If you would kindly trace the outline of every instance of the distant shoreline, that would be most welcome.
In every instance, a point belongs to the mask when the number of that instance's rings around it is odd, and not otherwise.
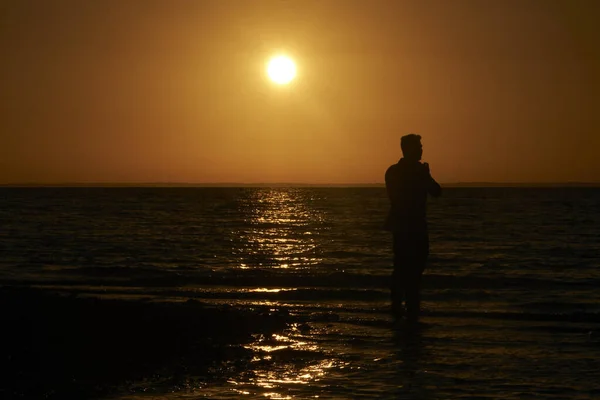
[[[86,187],[91,188],[95,187],[104,188],[184,188],[188,187],[207,188],[241,188],[245,187],[264,188],[284,188],[288,187],[292,188],[311,187],[320,188],[381,188],[385,187],[385,183],[377,183],[367,184],[363,183],[329,184],[295,183],[238,183],[234,182],[226,183],[167,183],[163,182],[147,183],[118,183],[105,182],[101,183],[10,183],[0,184],[0,188],[41,188],[45,187],[56,188],[71,188]],[[459,182],[455,183],[441,183],[442,187],[453,188],[549,188],[574,187],[600,187],[600,182],[567,182],[545,183],[522,183],[500,182]]]

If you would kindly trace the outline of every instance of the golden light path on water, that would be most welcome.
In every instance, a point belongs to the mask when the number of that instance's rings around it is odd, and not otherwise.
[[[257,288],[253,289],[249,289],[248,291],[251,292],[255,292],[274,293],[278,293],[282,291],[296,290],[298,289],[292,288],[274,288],[276,289],[270,288]]]
[[[261,190],[251,192],[250,197],[240,205],[247,216],[245,222],[249,227],[238,232],[239,240],[233,252],[240,257],[239,269],[261,268],[282,269],[308,269],[322,262],[323,258],[319,257],[316,237],[320,233],[309,227],[324,221],[325,217],[323,213],[310,205],[312,199],[306,196],[306,192],[301,192],[291,188],[284,190]]]
[[[292,386],[313,384],[324,378],[329,370],[335,367],[343,369],[345,363],[328,358],[313,361],[307,365],[299,366],[292,362],[285,363],[275,368],[269,367],[269,364],[263,365],[276,358],[278,353],[289,351],[294,351],[300,354],[308,352],[320,352],[319,346],[304,340],[300,337],[295,337],[294,333],[299,334],[298,327],[294,325],[289,335],[274,334],[270,337],[265,338],[245,347],[253,351],[255,355],[252,361],[256,366],[253,370],[252,376],[247,379],[230,379],[228,383],[234,386],[233,391],[241,395],[253,395],[248,386],[264,390],[261,395],[270,399],[292,399],[293,396],[283,393],[288,392],[294,392]],[[319,398],[318,393],[311,397]],[[242,387],[238,390],[236,386]]]
[[[321,263],[316,240],[319,234],[313,227],[325,221],[325,215],[311,205],[313,198],[306,196],[306,192],[289,189],[283,190],[255,191],[249,202],[243,205],[248,209],[249,218],[245,222],[251,227],[240,233],[240,247],[237,253],[248,261],[240,263],[239,268],[243,269],[264,268],[298,270],[307,270]],[[295,393],[293,386],[313,384],[324,378],[332,367],[344,368],[343,362],[327,357],[321,348],[295,323],[285,332],[267,337],[258,337],[256,341],[246,346],[254,354],[251,365],[251,373],[230,379],[227,383],[232,386],[231,390],[241,396],[263,396],[270,399],[289,399],[293,398],[289,393]],[[248,290],[252,292],[275,293],[298,288],[285,288],[260,287]],[[272,301],[260,301],[253,304],[280,308],[280,303]]]

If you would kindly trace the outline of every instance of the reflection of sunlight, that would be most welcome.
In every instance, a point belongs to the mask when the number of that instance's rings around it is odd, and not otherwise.
[[[246,383],[258,388],[269,390],[268,392],[262,393],[263,396],[272,399],[287,399],[292,397],[283,393],[297,385],[307,385],[315,383],[326,376],[328,370],[335,367],[343,368],[343,363],[335,362],[332,360],[323,360],[314,364],[298,369],[291,365],[287,366],[286,368],[274,370],[256,370],[254,378]],[[237,393],[250,394],[248,390],[244,390],[236,389]],[[244,382],[240,382],[230,381],[229,383],[237,385],[244,385]]]
[[[249,289],[248,292],[260,292],[273,293],[277,293],[283,291],[291,291],[298,290],[295,288],[275,288],[271,289],[265,288],[257,288],[255,289]]]
[[[319,348],[315,345],[309,345],[305,342],[294,339],[288,336],[273,334],[269,339],[265,339],[256,343],[246,346],[245,347],[256,352],[264,351],[262,352],[271,352],[284,349],[303,350],[315,351]],[[282,342],[287,344],[278,344]]]
[[[252,362],[255,366],[251,375],[246,377],[240,377],[236,380],[230,380],[229,383],[239,387],[235,391],[241,394],[253,394],[261,395],[270,399],[288,399],[293,397],[286,394],[291,390],[297,392],[298,385],[304,386],[317,382],[325,377],[331,368],[343,368],[347,363],[324,356],[317,345],[304,341],[302,334],[296,337],[292,334],[274,334],[267,337],[262,337],[254,343],[244,347],[253,351],[254,355]],[[266,391],[257,393],[256,389],[262,389]],[[297,333],[296,326],[291,329]]]
[[[292,397],[290,396],[286,396],[284,397],[278,393],[274,393],[265,393],[262,395],[271,399],[275,399],[282,400],[292,399]]]
[[[318,255],[317,241],[315,237],[324,221],[324,214],[311,205],[312,200],[293,188],[281,189],[263,190],[252,192],[252,197],[241,202],[240,206],[244,208],[247,228],[238,231],[239,243],[233,251],[240,257],[239,269],[247,269],[254,267],[264,267],[284,269],[301,269],[320,263],[321,259]]]
[[[318,265],[322,263],[319,234],[328,229],[324,212],[315,207],[315,197],[306,192],[291,188],[251,190],[238,202],[240,210],[245,217],[244,226],[237,231],[232,251],[237,260],[240,269],[268,268],[281,270],[276,273],[286,274]],[[323,379],[332,368],[343,368],[346,363],[326,355],[321,348],[294,323],[283,333],[266,336],[259,335],[254,342],[243,347],[252,352],[251,368],[228,382],[239,397],[248,396],[262,396],[269,399],[296,399],[299,387],[307,387]],[[254,293],[279,293],[298,289],[271,285],[267,282],[259,284],[265,287],[252,287],[241,290]],[[281,308],[281,302],[262,300],[250,302],[254,305],[273,306],[272,312]]]

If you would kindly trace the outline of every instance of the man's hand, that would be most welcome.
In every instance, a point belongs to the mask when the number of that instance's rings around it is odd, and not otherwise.
[[[425,163],[422,163],[424,171],[429,175],[430,173],[430,168],[428,163],[427,162],[423,162]]]
[[[439,197],[441,194],[441,188],[439,184],[435,181],[431,175],[430,170],[429,164],[425,162],[423,164],[422,162],[424,172],[425,172],[427,176],[426,179],[428,183],[427,185],[427,189],[428,193],[434,197]]]

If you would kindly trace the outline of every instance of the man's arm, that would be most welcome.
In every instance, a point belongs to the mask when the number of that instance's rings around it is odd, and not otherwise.
[[[385,181],[388,197],[391,203],[394,204],[396,199],[395,200],[396,192],[394,178],[393,165],[392,167],[388,168],[385,174]]]
[[[431,175],[429,165],[428,163],[424,163],[425,168],[427,173],[426,176],[426,189],[429,194],[434,197],[440,197],[441,195],[441,187],[434,179]]]

